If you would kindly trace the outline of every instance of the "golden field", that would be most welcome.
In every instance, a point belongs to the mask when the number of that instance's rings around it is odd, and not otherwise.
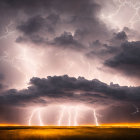
[[[0,128],[0,140],[89,140],[128,140],[140,140],[140,129],[139,125],[130,125],[127,124],[123,125],[106,125],[97,127],[95,126],[78,126],[72,127],[74,126],[69,127],[65,126],[30,126],[9,126],[1,125]]]

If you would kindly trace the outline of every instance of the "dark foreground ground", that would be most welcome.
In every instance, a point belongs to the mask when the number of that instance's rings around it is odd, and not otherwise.
[[[10,127],[5,126],[1,126],[0,129],[0,140],[140,140],[140,128],[122,127],[87,127],[83,126],[71,127],[57,127],[53,126],[45,127],[37,127],[19,126],[8,126]]]

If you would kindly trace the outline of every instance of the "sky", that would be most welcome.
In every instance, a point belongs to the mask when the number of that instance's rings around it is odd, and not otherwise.
[[[36,125],[40,125],[41,121],[45,125],[65,125],[96,124],[97,122],[101,124],[106,123],[131,123],[140,122],[140,115],[139,111],[140,107],[140,55],[140,0],[50,0],[0,0],[0,89],[0,124],[7,123],[13,124]]]

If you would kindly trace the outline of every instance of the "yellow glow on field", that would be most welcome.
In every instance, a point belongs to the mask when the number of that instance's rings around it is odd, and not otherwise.
[[[139,126],[140,128],[140,123],[110,123],[106,124],[101,124],[98,126],[96,127],[104,127],[108,126],[109,128],[109,126],[111,127],[115,126],[113,127],[117,126],[120,127],[118,126],[130,127]],[[84,125],[70,126],[66,126],[62,125],[62,126],[55,125],[51,125],[37,126],[29,126],[29,127],[43,127],[47,128],[48,127],[72,127],[70,128],[75,127],[87,127],[85,126],[90,127],[95,127],[97,126],[96,125],[90,124],[82,124]],[[24,126],[22,127],[28,127],[27,125],[13,124],[0,124],[0,126],[22,126],[20,127]]]
[[[1,126],[0,129],[0,137],[2,140],[6,140],[10,139],[15,140],[29,140],[34,139],[39,140],[46,139],[51,140],[55,140],[60,139],[58,140],[73,139],[82,139],[80,140],[87,139],[95,139],[93,140],[100,139],[105,140],[110,139],[108,140],[121,139],[135,139],[135,137],[138,139],[140,139],[140,127],[134,127],[131,123],[130,127],[125,126],[121,127],[121,125],[115,127],[113,123],[112,126],[91,126],[93,125],[88,126],[84,125],[86,126]]]

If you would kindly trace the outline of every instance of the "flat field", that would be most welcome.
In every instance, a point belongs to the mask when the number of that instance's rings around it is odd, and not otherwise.
[[[83,126],[67,127],[61,126],[63,127],[53,126],[48,126],[42,127],[34,126],[28,127],[30,126],[0,126],[0,140],[140,140],[140,127],[136,127],[110,126],[112,127],[106,126],[95,127],[93,126]]]

